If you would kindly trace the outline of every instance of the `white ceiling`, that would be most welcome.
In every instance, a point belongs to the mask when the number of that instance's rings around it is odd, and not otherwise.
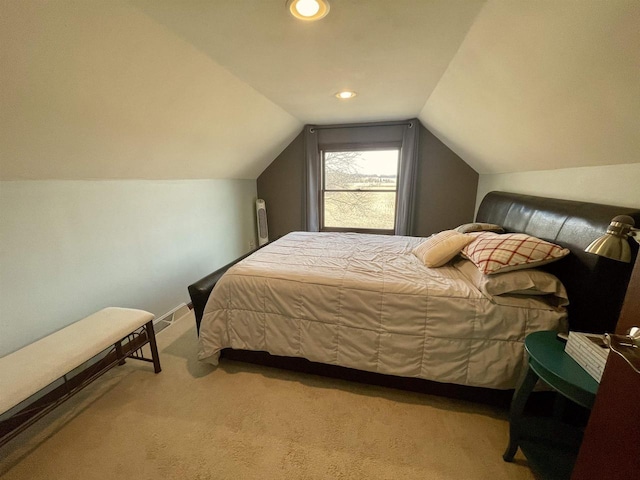
[[[316,23],[303,23],[286,14],[285,0],[104,0],[64,1],[2,0],[0,8],[0,179],[173,178],[255,178],[307,123],[343,123],[419,117],[426,126],[481,174],[638,162],[640,114],[640,2],[633,0],[537,0],[332,0],[329,16]],[[360,93],[351,102],[338,101],[332,94],[347,87]]]
[[[132,0],[134,4],[151,17],[164,25],[285,110],[305,123],[334,123],[399,119],[417,116],[447,67],[485,0],[452,1],[448,0],[331,0],[330,14],[319,22],[303,22],[288,14],[284,0],[186,0]],[[333,95],[341,89],[353,89],[360,95],[349,102],[337,100]]]
[[[419,116],[422,122],[479,173],[499,173],[640,162],[640,2],[636,0],[576,1],[504,1],[490,1],[483,8]]]

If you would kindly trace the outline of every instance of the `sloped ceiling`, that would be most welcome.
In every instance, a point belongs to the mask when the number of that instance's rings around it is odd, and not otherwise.
[[[0,170],[2,179],[125,179],[256,178],[299,132],[302,122],[239,79],[191,44],[125,2],[84,0],[75,2],[63,0],[42,1],[2,0],[0,4],[0,55]]]
[[[291,17],[285,8],[285,0],[214,0],[210,1],[132,0],[140,9],[175,32],[275,103],[305,123],[339,123],[399,119],[417,116],[456,52],[484,2],[479,0],[452,1],[448,0],[331,0],[330,14],[319,22],[304,22]],[[334,94],[343,89],[355,90],[360,95],[350,102],[336,100]]]
[[[0,4],[0,179],[180,178],[255,178],[307,123],[345,123],[419,117],[428,128],[481,174],[638,162],[640,114],[640,3],[633,0],[583,0],[579,2],[488,0],[331,0],[331,13],[319,23],[301,23],[287,14],[284,0],[104,0],[69,1],[3,0]],[[332,95],[345,87],[360,94],[349,102],[338,101]]]
[[[475,20],[460,48],[425,105],[419,117],[433,132],[479,173],[499,173],[640,162],[640,2],[634,0],[580,1],[505,1],[489,1]]]

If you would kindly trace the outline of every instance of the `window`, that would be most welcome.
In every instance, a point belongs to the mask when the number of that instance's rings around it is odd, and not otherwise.
[[[419,127],[419,120],[413,120],[342,125],[306,125],[304,131],[305,184],[304,197],[305,205],[304,218],[306,231],[313,232],[324,230],[363,231],[371,233],[392,233],[396,235],[410,235],[413,227],[415,179],[417,178]],[[344,162],[348,168],[342,168],[342,174],[350,175],[352,181],[336,182],[334,173],[340,173],[338,157],[348,154],[353,158]],[[368,176],[371,182],[360,182]]]
[[[395,226],[399,158],[400,148],[384,148],[349,150],[326,150],[322,152],[322,186],[320,198],[321,230],[375,231],[381,233],[393,233]]]

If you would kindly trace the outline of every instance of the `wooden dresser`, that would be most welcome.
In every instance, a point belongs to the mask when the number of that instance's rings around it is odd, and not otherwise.
[[[591,480],[595,479],[622,480],[640,479],[640,376],[622,356],[611,351],[608,359],[581,447],[572,475],[571,480]],[[616,330],[616,334],[625,334],[631,326],[640,326],[640,260],[636,260]]]

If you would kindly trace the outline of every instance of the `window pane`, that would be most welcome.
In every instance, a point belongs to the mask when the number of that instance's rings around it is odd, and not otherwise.
[[[396,190],[399,150],[394,148],[385,150],[324,152],[325,190],[360,189],[372,189]]]
[[[396,192],[353,192],[324,192],[324,227],[331,228],[357,228],[394,230]]]

